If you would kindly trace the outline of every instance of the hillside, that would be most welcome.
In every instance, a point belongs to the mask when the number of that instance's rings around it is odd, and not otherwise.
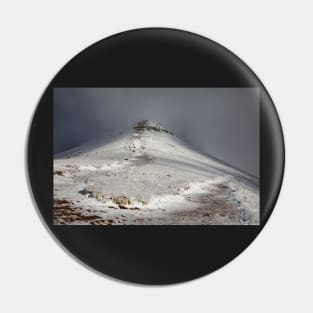
[[[129,130],[93,140],[68,151],[55,155],[54,164],[54,224],[126,225],[170,225],[183,224],[188,225],[211,224],[215,225],[228,224],[259,224],[259,196],[257,181],[252,177],[242,172],[194,150],[191,146],[178,138],[170,131],[158,124],[150,121],[140,121]]]

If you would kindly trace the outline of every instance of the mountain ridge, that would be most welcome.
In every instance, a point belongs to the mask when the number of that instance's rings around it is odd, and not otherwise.
[[[166,128],[161,124],[147,119],[139,121],[133,125],[131,129],[120,131],[116,131],[110,134],[107,134],[104,138],[100,137],[59,153],[54,154],[54,158],[60,158],[77,156],[87,148],[88,150],[92,145],[92,149],[102,148],[100,147],[107,144],[119,138],[124,135],[128,134],[128,135],[132,132],[143,133],[146,131],[154,131],[171,135],[177,138],[185,145],[194,150],[198,153],[203,155],[217,162],[221,163],[225,166],[230,167],[236,170],[246,176],[249,176],[254,183],[258,185],[258,177],[255,176],[241,169],[210,154],[204,152],[197,149],[190,143],[180,139],[171,131]]]

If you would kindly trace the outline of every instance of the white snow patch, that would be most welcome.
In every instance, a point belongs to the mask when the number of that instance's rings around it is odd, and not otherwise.
[[[185,198],[181,195],[177,195],[167,194],[165,195],[152,197],[146,206],[153,209],[171,208],[176,206],[180,206],[185,202],[186,202]]]
[[[83,171],[85,170],[92,171],[110,170],[122,168],[124,166],[126,162],[122,163],[117,161],[111,161],[113,162],[108,162],[104,164],[100,165],[80,165],[78,168]]]
[[[186,195],[197,193],[204,193],[202,192],[209,193],[212,189],[212,191],[216,190],[216,186],[217,184],[225,182],[225,178],[221,177],[218,177],[210,179],[203,181],[199,181],[191,182],[187,187],[183,188],[182,192],[185,196]]]
[[[141,143],[139,139],[135,139],[133,142],[134,147],[137,149],[139,149],[141,147]]]

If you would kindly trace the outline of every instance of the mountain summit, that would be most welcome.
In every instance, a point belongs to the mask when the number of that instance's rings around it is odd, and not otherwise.
[[[56,156],[54,163],[54,224],[145,225],[179,225],[184,224],[189,225],[210,224],[219,225],[232,224],[243,225],[259,224],[259,201],[258,186],[250,176],[205,155],[199,152],[159,124],[148,120],[138,121],[128,132],[120,132],[116,135],[91,141]]]
[[[142,120],[135,124],[133,128],[137,131],[140,132],[147,130],[148,131],[152,130],[155,131],[168,133],[173,134],[170,132],[165,128],[161,125],[155,122],[147,120]]]

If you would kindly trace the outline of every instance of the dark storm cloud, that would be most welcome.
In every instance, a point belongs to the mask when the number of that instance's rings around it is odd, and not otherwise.
[[[254,175],[259,176],[259,90],[255,88],[55,88],[54,93],[54,149],[55,153],[69,149],[95,137],[113,130],[126,130],[140,120],[147,119],[157,122],[174,132],[177,136],[193,145],[197,149]]]

